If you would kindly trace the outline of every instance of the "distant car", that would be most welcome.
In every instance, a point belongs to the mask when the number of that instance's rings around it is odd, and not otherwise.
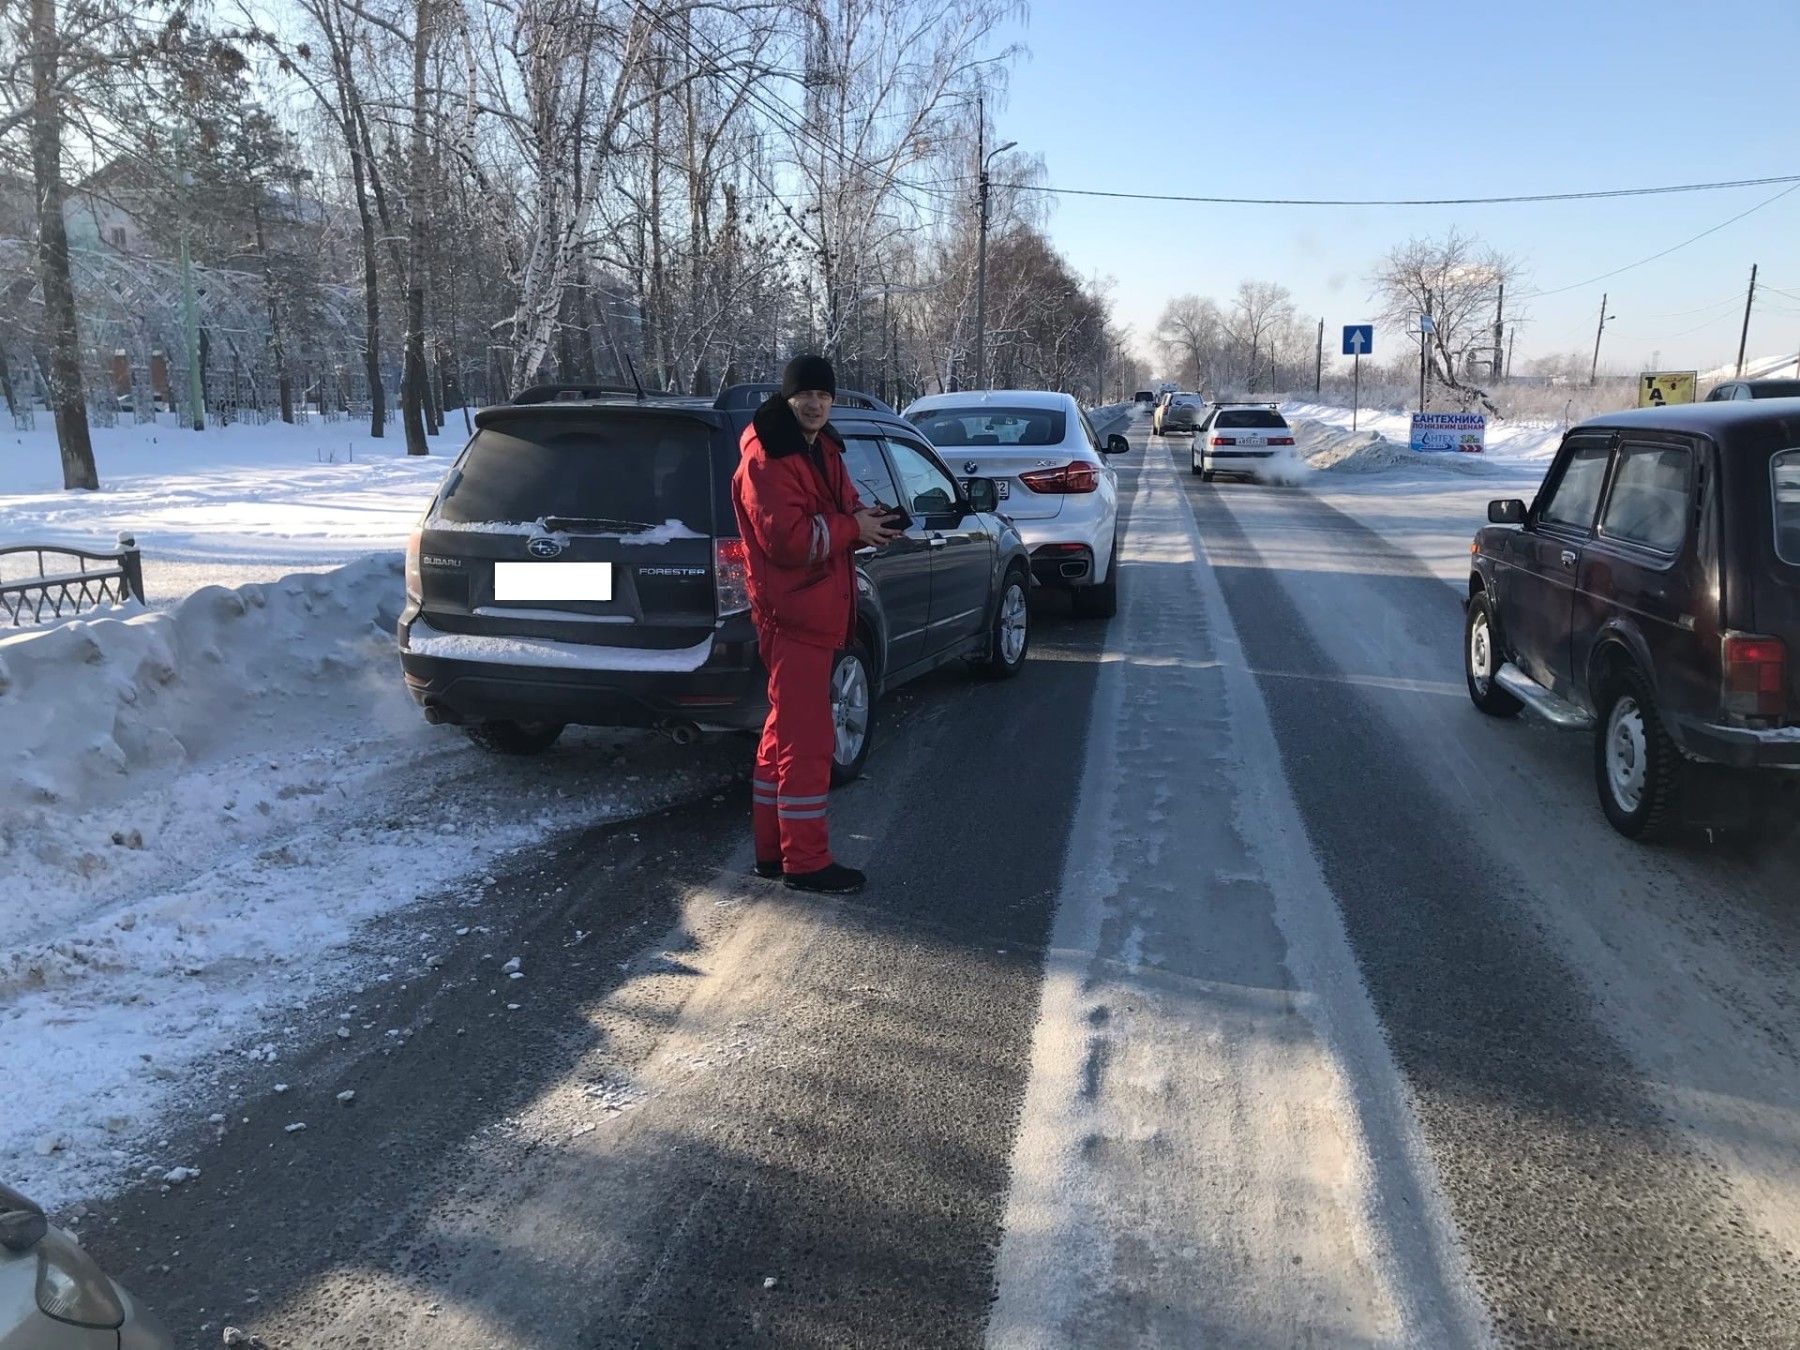
[[[740,384],[711,399],[579,386],[541,386],[476,415],[476,427],[408,542],[399,642],[404,684],[429,721],[461,726],[476,744],[503,754],[532,754],[548,748],[567,725],[654,728],[685,744],[704,731],[759,728],[766,716],[766,675],[748,609],[744,553],[730,493],[741,433],[774,386]],[[898,540],[856,555],[855,641],[837,654],[833,668],[834,782],[857,777],[872,744],[874,708],[885,691],[953,661],[970,660],[997,677],[1017,674],[1027,657],[1030,560],[1017,530],[998,513],[998,489],[972,469],[955,476],[915,428],[868,394],[841,390],[831,424],[845,445],[846,465],[863,501],[899,508],[906,519]]]
[[[991,478],[1000,490],[1001,510],[1017,528],[1031,554],[1033,576],[1040,586],[1070,590],[1077,614],[1111,618],[1117,607],[1118,478],[1107,457],[1130,451],[1128,438],[1114,433],[1103,442],[1074,398],[1064,392],[995,390],[934,395],[916,400],[904,413],[961,472]]]
[[[1197,393],[1174,393],[1153,412],[1153,434],[1166,435],[1184,432],[1192,434],[1205,414],[1205,399]]]
[[[1134,395],[1134,404],[1153,405],[1156,401],[1156,394],[1149,390],[1138,390]]]
[[[1800,461],[1800,401],[1668,406],[1598,417],[1569,431],[1533,502],[1495,501],[1474,541],[1463,648],[1469,693],[1479,711],[1502,718],[1529,707],[1556,725],[1592,729],[1594,766],[1602,808],[1618,832],[1641,841],[1665,837],[1685,820],[1727,826],[1766,811],[1800,774]]]
[[[1209,483],[1221,474],[1254,478],[1274,467],[1271,461],[1292,459],[1295,454],[1295,436],[1276,405],[1226,402],[1215,405],[1196,433],[1191,453],[1191,471]]]
[[[1752,399],[1800,397],[1800,379],[1760,379],[1727,382],[1716,387],[1706,395],[1706,402],[1747,400]]]
[[[175,1342],[163,1325],[105,1273],[69,1233],[49,1225],[41,1209],[14,1190],[0,1184],[0,1347],[21,1350],[88,1350],[92,1347],[113,1347],[117,1350],[173,1350]]]

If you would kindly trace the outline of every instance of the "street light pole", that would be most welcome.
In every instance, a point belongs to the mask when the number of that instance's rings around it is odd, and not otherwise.
[[[978,191],[979,203],[978,238],[977,303],[975,346],[975,386],[979,389],[987,388],[985,349],[985,291],[990,182],[988,166],[992,157],[1014,147],[1017,142],[1007,142],[984,154],[985,114],[984,103],[978,102],[978,158],[979,162]]]
[[[1597,383],[1597,364],[1600,347],[1606,321],[1610,317],[1607,313],[1607,295],[1603,293],[1596,336],[1593,358],[1590,371],[1590,388]]]

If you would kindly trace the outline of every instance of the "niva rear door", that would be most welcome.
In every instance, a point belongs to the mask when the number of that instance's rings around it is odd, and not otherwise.
[[[425,622],[447,632],[538,637],[610,645],[663,648],[695,646],[710,633],[717,618],[713,570],[718,490],[711,418],[692,410],[547,406],[488,409],[422,527],[420,558]]]

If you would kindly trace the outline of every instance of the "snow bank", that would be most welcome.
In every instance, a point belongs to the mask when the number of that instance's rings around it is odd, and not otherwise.
[[[181,1164],[156,1152],[170,1115],[190,1122],[236,1107],[238,1092],[303,1040],[294,1012],[349,985],[382,983],[459,939],[441,921],[383,954],[369,924],[445,892],[478,904],[499,856],[558,832],[649,809],[727,781],[739,751],[726,743],[681,753],[634,737],[574,731],[549,755],[511,762],[480,754],[454,729],[427,727],[403,689],[391,630],[402,600],[401,560],[385,554],[326,573],[193,594],[169,611],[84,620],[0,640],[0,1177],[53,1206],[104,1190],[138,1168]]]
[[[18,811],[83,809],[130,793],[136,775],[305,739],[307,726],[366,716],[361,678],[380,670],[389,678],[365,681],[380,702],[401,699],[391,632],[402,603],[399,556],[377,556],[324,575],[294,575],[274,584],[203,588],[167,612],[73,622],[0,639],[0,715],[9,727],[0,751],[0,809],[11,822]]]
[[[1410,412],[1364,408],[1357,418],[1359,432],[1375,432],[1394,445],[1399,453],[1412,459],[1469,462],[1521,461],[1543,463],[1552,458],[1566,428],[1560,423],[1525,420],[1490,420],[1487,429],[1487,452],[1480,457],[1443,454],[1430,456],[1413,455],[1410,449]],[[1290,400],[1281,409],[1290,421],[1303,420],[1348,433],[1353,416],[1349,407]]]

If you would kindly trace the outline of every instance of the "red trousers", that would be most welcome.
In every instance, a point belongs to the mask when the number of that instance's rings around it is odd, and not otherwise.
[[[761,636],[760,651],[769,673],[768,700],[770,707],[761,738],[753,782],[753,820],[756,858],[760,861],[780,860],[786,872],[805,874],[831,865],[826,814],[835,731],[829,688],[834,651],[766,633]]]

